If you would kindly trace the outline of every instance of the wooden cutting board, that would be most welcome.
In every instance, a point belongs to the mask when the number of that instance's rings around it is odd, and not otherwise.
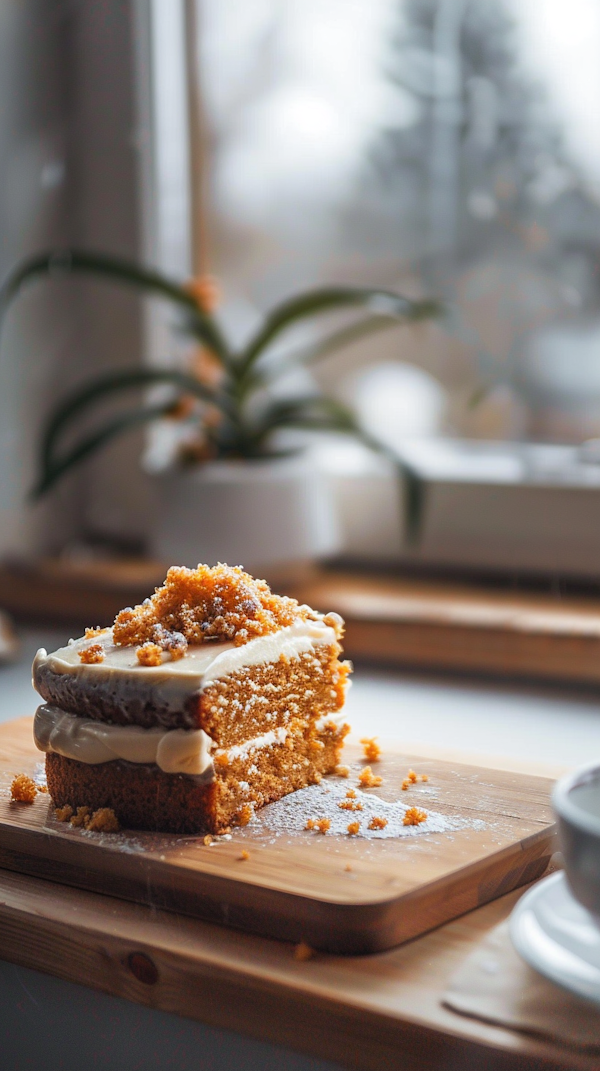
[[[350,812],[336,806],[350,788],[358,789],[356,776],[365,763],[358,749],[346,748],[344,759],[350,766],[349,778],[329,778],[303,793],[294,794],[263,809],[251,824],[207,845],[201,838],[124,831],[113,836],[85,832],[56,821],[49,797],[40,793],[33,805],[10,803],[10,782],[17,772],[39,777],[44,765],[32,742],[30,717],[0,726],[0,867],[189,915],[271,937],[304,942],[313,947],[341,953],[369,953],[396,946],[544,874],[556,847],[550,797],[551,779],[388,753],[372,766],[384,783],[358,796],[364,811]],[[416,827],[404,827],[399,817],[412,805],[428,813],[428,821]],[[307,817],[330,817],[332,828],[324,834],[304,830]],[[410,767],[429,778],[403,791],[401,785]],[[389,819],[383,831],[369,831],[370,818],[375,814]],[[348,835],[346,825],[358,819],[362,828],[358,836]]]

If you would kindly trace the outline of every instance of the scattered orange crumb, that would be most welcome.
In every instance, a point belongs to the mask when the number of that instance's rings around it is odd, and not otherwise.
[[[227,767],[229,763],[229,757],[227,751],[223,751],[217,753],[214,758],[215,764],[222,767]]]
[[[240,854],[239,859],[240,861],[244,861],[249,859],[250,857],[250,852],[245,849],[243,849]]]
[[[373,774],[370,766],[366,766],[360,773],[358,779],[360,784],[364,787],[379,787],[383,782],[383,777]]]
[[[378,816],[374,816],[369,824],[369,830],[380,830],[385,828],[388,823],[387,819]]]
[[[409,789],[411,783],[408,779],[404,779],[401,785],[401,789],[404,791],[408,790],[408,787]]]
[[[355,835],[359,833],[360,827],[360,823],[357,821],[351,823],[347,826],[347,830],[350,835]]]
[[[162,649],[158,644],[151,642],[147,642],[137,647],[136,652],[138,662],[142,665],[147,667],[158,666],[162,665]]]
[[[356,797],[356,791],[351,788],[347,790],[346,794],[346,798],[355,799]]]
[[[420,778],[422,782],[428,782],[429,779],[427,774],[423,774]]]
[[[427,813],[415,807],[407,808],[403,821],[403,824],[407,826],[417,825],[427,820]]]
[[[79,653],[79,659],[84,664],[97,664],[103,662],[105,657],[105,651],[101,644],[93,644],[88,647],[81,649]]]
[[[381,755],[381,748],[376,742],[376,737],[371,738],[361,738],[360,743],[363,745],[364,755],[366,759],[372,762],[378,761]]]
[[[11,784],[11,801],[33,804],[37,793],[37,788],[34,781],[27,775],[22,773],[15,776]]]
[[[343,869],[347,872],[348,872],[352,871],[352,867],[350,864],[346,864],[345,868]]]
[[[417,775],[414,770],[410,769],[409,770],[407,776],[408,781],[412,783],[416,783],[418,778],[417,779]]]
[[[363,805],[359,801],[352,799],[345,798],[337,804],[339,808],[351,811],[360,811],[363,809]]]
[[[343,765],[338,765],[335,769],[336,775],[343,777],[348,777],[350,773],[350,767]]]
[[[253,811],[252,807],[248,804],[244,804],[241,808],[238,815],[238,821],[241,826],[247,825],[251,820],[253,816]]]
[[[48,789],[47,785],[38,785],[37,788],[38,792],[43,793],[48,793]]]
[[[324,834],[331,828],[331,823],[330,819],[326,818],[322,818],[315,822],[315,828],[317,828],[320,833]]]
[[[315,950],[305,942],[301,942],[295,946],[294,953],[294,959],[301,962],[307,961],[313,958],[316,954]]]
[[[305,828],[307,830],[313,830],[315,827],[315,820],[309,818],[306,823]]]
[[[88,831],[107,833],[115,833],[120,831],[120,825],[118,819],[113,809],[105,807],[97,810],[86,820],[84,821],[85,827]]]
[[[95,627],[86,628],[84,634],[86,639],[91,639],[103,634],[108,631],[106,627],[97,626]]]
[[[63,808],[55,808],[55,818],[61,822],[69,821],[70,825],[77,828],[82,827],[88,831],[107,833],[117,833],[121,827],[113,808],[101,808],[91,813],[88,806],[78,806],[76,814],[71,806],[67,804]]]
[[[210,834],[206,834],[203,839],[203,842],[205,846],[210,846],[213,842],[213,838]]]
[[[86,821],[90,816],[90,809],[86,806],[81,806],[77,808],[77,812],[70,819],[71,826],[76,827],[85,827]]]

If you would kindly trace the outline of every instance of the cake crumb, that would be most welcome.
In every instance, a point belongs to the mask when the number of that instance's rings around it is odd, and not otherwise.
[[[127,607],[117,615],[113,628],[114,643],[119,646],[139,645],[153,640],[155,626],[161,626],[170,632],[179,632],[188,644],[201,644],[208,640],[229,640],[240,646],[257,637],[270,634],[297,621],[318,618],[314,611],[289,597],[275,595],[264,580],[256,580],[242,569],[220,563],[215,566],[199,565],[195,570],[175,565],[169,569],[163,586],[156,589],[154,595],[135,608]]]
[[[303,941],[295,946],[294,951],[294,960],[301,962],[305,962],[313,958],[316,954],[315,950],[309,945]]]
[[[403,824],[407,826],[415,826],[427,820],[427,813],[415,807],[407,808],[403,821]]]
[[[104,661],[105,655],[105,651],[101,644],[93,644],[88,647],[80,650],[79,655],[80,662],[84,664],[98,664]]]
[[[361,738],[360,743],[363,745],[364,757],[371,762],[379,761],[381,754],[381,748],[376,742],[376,737],[371,738]]]
[[[406,778],[402,781],[401,788],[404,792],[405,791],[409,788],[411,783],[409,779]]]
[[[424,782],[428,782],[429,779],[427,774],[422,774],[420,778],[421,781]]]
[[[312,830],[315,828],[315,824],[316,824],[314,819],[309,818],[306,822],[305,829],[308,830]]]
[[[370,766],[366,766],[360,773],[358,778],[359,782],[362,786],[367,788],[374,787],[379,787],[383,782],[383,777],[373,774]]]
[[[345,864],[347,865],[343,869],[347,872],[351,872],[352,870],[352,866],[349,864]]]
[[[363,805],[358,800],[345,798],[338,803],[338,807],[341,809],[351,811],[359,811],[363,810]]]
[[[335,775],[342,777],[349,777],[350,773],[350,767],[343,765],[338,765],[335,769]]]
[[[347,830],[350,835],[358,835],[360,828],[360,823],[357,821],[351,823],[347,826]]]
[[[409,770],[407,776],[407,780],[412,783],[416,783],[418,779],[416,774],[414,770],[410,769]]]
[[[147,642],[136,648],[136,654],[139,664],[147,667],[158,666],[162,665],[162,648],[157,644],[153,642]]]
[[[213,837],[209,834],[208,834],[204,836],[203,840],[203,844],[206,846],[210,846],[213,842]]]
[[[388,823],[387,819],[378,816],[374,816],[371,820],[368,828],[371,830],[380,830],[385,828]]]
[[[28,804],[33,804],[37,793],[37,787],[34,781],[27,775],[22,773],[15,776],[11,784],[11,802],[20,802]]]
[[[244,849],[241,852],[240,856],[238,857],[240,861],[244,861],[249,859],[250,858],[250,854],[248,850]]]
[[[74,827],[85,827],[86,823],[86,819],[88,819],[90,815],[90,808],[87,806],[79,806],[76,813],[70,819],[70,825]]]
[[[97,626],[95,627],[90,627],[86,628],[84,634],[86,639],[90,639],[94,638],[105,633],[109,630],[105,627]]]
[[[94,811],[93,814],[84,821],[85,828],[89,831],[107,833],[116,833],[120,831],[120,824],[116,815],[113,809],[105,807]]]
[[[238,821],[241,826],[247,825],[251,820],[253,816],[253,811],[252,807],[248,804],[244,804],[241,808],[238,817]]]
[[[214,758],[214,763],[219,766],[223,767],[227,767],[229,763],[229,757],[227,751],[221,751],[216,754]]]
[[[351,788],[347,790],[346,794],[346,798],[353,799],[357,798],[356,797],[356,791]]]
[[[44,785],[38,785],[37,788],[38,792],[43,793],[48,793],[48,789],[47,785],[43,784]]]
[[[327,818],[323,818],[315,821],[315,826],[321,834],[325,834],[329,830],[331,826],[331,820]]]
[[[60,822],[64,822],[69,821],[73,814],[73,808],[68,804],[63,807],[55,809],[55,816],[56,820]]]

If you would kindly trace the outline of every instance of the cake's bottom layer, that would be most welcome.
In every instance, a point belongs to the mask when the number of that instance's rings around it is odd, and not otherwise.
[[[318,780],[335,769],[348,726],[326,731],[311,739],[294,739],[293,744],[277,744],[235,759],[225,768],[217,767],[213,782],[201,782],[184,775],[163,773],[156,765],[136,764],[118,760],[95,765],[85,764],[51,752],[46,755],[46,772],[49,792],[55,806],[89,807],[92,811],[106,806],[112,808],[123,827],[175,833],[217,833],[232,825],[245,823],[257,808]]]

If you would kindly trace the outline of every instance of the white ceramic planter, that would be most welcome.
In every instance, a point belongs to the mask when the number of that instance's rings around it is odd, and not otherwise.
[[[340,544],[332,501],[323,478],[314,465],[303,456],[291,458],[257,461],[215,461],[187,470],[172,471],[156,477],[157,503],[153,527],[152,552],[159,560],[193,567],[201,562],[213,565],[219,561],[232,565],[242,565],[253,573],[269,572],[270,568],[308,562],[335,552]]]

